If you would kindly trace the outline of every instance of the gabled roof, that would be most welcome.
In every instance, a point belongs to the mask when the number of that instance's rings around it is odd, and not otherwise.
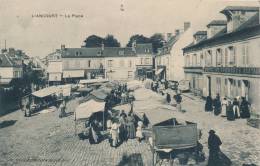
[[[21,65],[19,65],[5,54],[0,54],[0,67],[21,67]]]
[[[163,47],[158,49],[160,51],[158,55],[161,56],[159,55],[164,55],[169,54],[174,44],[178,41],[179,37],[181,34],[180,34],[176,36],[172,36],[169,40]]]
[[[152,54],[153,50],[152,45],[152,43],[146,43],[142,44],[136,44],[136,53],[139,54]]]
[[[207,26],[207,27],[217,25],[226,25],[227,23],[227,21],[225,20],[214,20],[210,22]]]

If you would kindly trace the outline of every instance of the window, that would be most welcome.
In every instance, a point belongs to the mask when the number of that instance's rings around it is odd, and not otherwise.
[[[216,64],[217,66],[221,66],[222,64],[222,58],[223,54],[222,56],[223,52],[222,54],[222,49],[217,49],[216,52]]]
[[[203,53],[200,54],[199,65],[201,66],[203,62]]]
[[[146,65],[150,64],[150,59],[149,58],[145,58],[145,63]]]
[[[143,64],[143,58],[140,59],[140,64]]]
[[[209,50],[207,52],[207,66],[212,66],[212,52],[213,51]]]
[[[88,60],[88,66],[90,69],[91,65],[91,60]]]
[[[219,93],[220,95],[221,91],[221,79],[222,78],[218,77],[216,79],[216,94]]]
[[[112,67],[113,65],[113,60],[108,60],[108,67]]]
[[[76,54],[77,57],[79,54],[79,52],[77,50],[75,54]]]
[[[249,59],[248,56],[248,45],[247,44],[243,44],[242,47],[242,64],[243,66],[247,66],[248,64]]]
[[[128,67],[132,67],[132,61],[130,59],[128,62]]]
[[[64,61],[64,68],[67,69],[71,66],[69,66],[69,61]]]
[[[197,64],[197,55],[195,53],[192,58],[192,62],[193,66],[196,66]]]
[[[132,78],[133,76],[133,71],[128,71],[128,78]]]
[[[225,48],[225,66],[228,66],[228,50],[229,49]]]
[[[233,46],[229,46],[231,47],[228,47],[229,57],[229,64],[233,66],[236,65],[236,59],[235,48]]]
[[[75,64],[74,68],[76,68],[80,67],[80,61],[79,60],[75,60]]]

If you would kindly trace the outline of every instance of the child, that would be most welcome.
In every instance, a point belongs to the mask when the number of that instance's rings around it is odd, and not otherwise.
[[[141,120],[140,122],[139,120],[137,129],[136,134],[137,140],[141,143],[142,138],[143,140],[143,135],[142,128],[143,124]]]

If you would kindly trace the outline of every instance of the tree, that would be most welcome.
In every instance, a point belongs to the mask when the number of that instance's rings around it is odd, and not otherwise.
[[[104,40],[103,38],[95,35],[92,35],[88,37],[87,38],[84,42],[85,42],[85,47],[101,47],[101,45]]]
[[[112,35],[108,34],[104,39],[104,46],[107,47],[120,47],[120,44],[116,38]]]
[[[150,37],[150,41],[152,44],[153,48],[153,52],[157,53],[158,52],[158,48],[164,47],[163,46],[164,40],[163,35],[159,33],[156,33]]]
[[[131,36],[128,42],[127,47],[131,47],[133,42],[136,41],[136,43],[142,44],[145,43],[150,43],[150,39],[142,35],[137,34],[132,36]]]
[[[93,35],[92,35],[88,37],[87,38],[84,42],[85,42],[85,47],[101,47],[102,43],[103,43],[105,47],[120,47],[120,44],[116,38],[112,35],[108,34],[105,38],[99,37],[101,36]]]
[[[164,39],[162,34],[158,33],[157,33],[153,35],[149,38],[142,35],[137,34],[130,37],[129,41],[127,45],[127,47],[131,47],[134,40],[137,44],[152,43],[153,48],[153,52],[157,53],[158,48],[161,48],[163,45]]]

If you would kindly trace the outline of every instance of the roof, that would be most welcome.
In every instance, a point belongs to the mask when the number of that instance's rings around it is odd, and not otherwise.
[[[256,25],[247,28],[234,31],[235,32],[221,34],[213,37],[209,39],[204,40],[194,45],[188,46],[187,46],[182,50],[187,51],[192,51],[200,49],[207,46],[213,46],[219,44],[227,43],[239,40],[243,40],[248,38],[260,35],[260,25]]]
[[[136,47],[136,52],[131,48],[133,47],[105,47],[103,51],[101,47],[92,47],[72,48],[66,48],[63,50],[61,52],[63,58],[77,57],[82,58],[88,57],[91,58],[96,57],[94,58],[105,57],[112,57],[137,56],[140,54],[153,54],[152,44],[150,43],[146,43],[148,44],[137,44]]]
[[[207,35],[207,31],[198,31],[192,36],[199,35]]]
[[[158,53],[159,57],[161,55],[169,54],[171,50],[173,45],[178,41],[180,35],[176,35],[178,36],[172,36],[169,40],[163,47],[158,49],[159,51],[160,49],[159,55]]]
[[[224,8],[221,12],[222,13],[224,13],[226,11],[257,11],[260,9],[258,7],[246,6],[228,6]]]
[[[210,22],[207,26],[208,27],[214,25],[212,26],[217,25],[226,25],[227,23],[227,21],[225,20],[214,20]]]
[[[22,66],[17,63],[12,59],[5,54],[0,54],[0,67],[20,67]]]

